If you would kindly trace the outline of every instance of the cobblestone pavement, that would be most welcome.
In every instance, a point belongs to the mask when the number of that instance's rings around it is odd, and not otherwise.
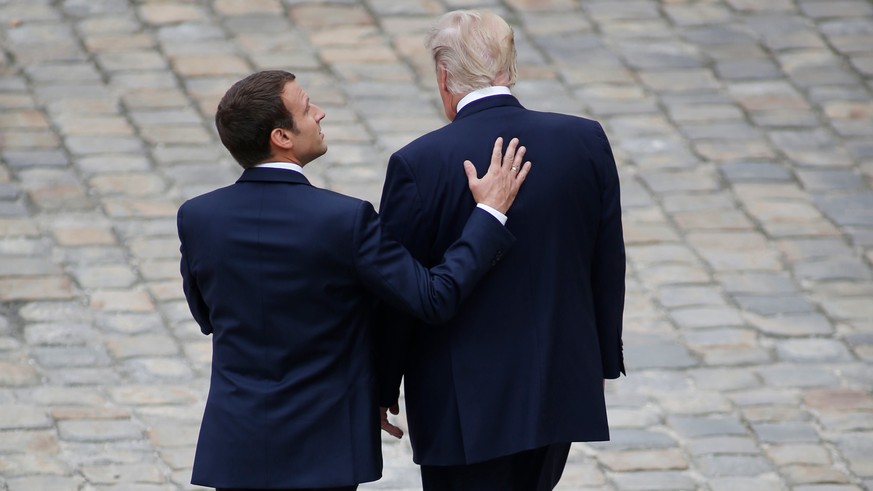
[[[233,181],[240,171],[218,143],[211,120],[217,100],[232,82],[257,69],[281,68],[293,71],[328,116],[324,124],[331,151],[306,171],[316,184],[377,202],[388,155],[415,136],[444,124],[422,35],[439,13],[459,7],[482,6],[502,13],[516,28],[522,79],[514,91],[529,108],[575,113],[603,121],[620,164],[629,267],[625,339],[629,376],[607,384],[613,442],[574,445],[560,490],[769,490],[838,491],[873,489],[873,102],[873,3],[868,0],[183,0],[0,0],[0,484],[1,490],[186,490],[207,383],[210,344],[191,320],[180,289],[174,215],[182,200]],[[361,489],[412,490],[420,487],[407,442],[384,439],[385,478]]]

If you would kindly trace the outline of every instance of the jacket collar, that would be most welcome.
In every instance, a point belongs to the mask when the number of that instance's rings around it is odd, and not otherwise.
[[[484,110],[496,107],[523,107],[515,96],[509,95],[495,95],[476,100],[468,104],[461,109],[456,116],[453,121],[457,121]]]
[[[271,168],[250,168],[244,170],[237,182],[274,182],[312,185],[302,173],[291,170]]]

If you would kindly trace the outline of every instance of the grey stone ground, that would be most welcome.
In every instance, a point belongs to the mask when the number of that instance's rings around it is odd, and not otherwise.
[[[388,155],[411,138],[443,124],[422,37],[437,14],[458,7],[483,6],[504,14],[516,28],[522,79],[514,91],[527,107],[589,116],[604,122],[619,160],[629,260],[625,339],[629,376],[607,384],[613,442],[574,446],[560,489],[756,491],[760,490],[847,491],[873,488],[873,188],[873,3],[867,0],[239,0],[0,0],[0,473],[0,490],[188,490],[192,453],[207,385],[210,344],[191,320],[179,286],[174,213],[183,199],[233,181],[239,172],[217,142],[211,121],[216,101],[232,82],[257,69],[282,68],[296,72],[316,103],[325,107],[329,153],[306,170],[316,184],[377,201]],[[406,443],[384,440],[385,478],[361,489],[415,490],[419,480]]]

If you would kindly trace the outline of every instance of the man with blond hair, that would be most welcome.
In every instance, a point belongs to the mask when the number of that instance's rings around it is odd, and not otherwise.
[[[401,377],[405,378],[405,400],[415,463],[420,464],[424,491],[552,490],[563,472],[571,442],[609,440],[603,379],[617,378],[624,370],[621,341],[625,267],[618,176],[610,145],[599,123],[581,117],[526,110],[509,91],[516,80],[516,56],[512,30],[502,18],[486,11],[455,11],[442,16],[426,41],[434,58],[439,95],[450,124],[419,138],[390,156],[380,212],[385,228],[426,265],[434,264],[459,234],[473,205],[465,195],[465,174],[453,164],[463,157],[486,163],[487,155],[477,142],[518,135],[537,169],[518,196],[507,225],[518,240],[452,320],[437,328],[415,329],[416,321],[389,308],[382,308],[374,325],[378,330],[376,342],[383,429],[398,437],[403,433],[388,421],[387,408],[396,414]]]

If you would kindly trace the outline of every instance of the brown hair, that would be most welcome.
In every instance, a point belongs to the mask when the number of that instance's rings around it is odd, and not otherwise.
[[[270,70],[255,73],[235,83],[224,95],[218,105],[215,117],[215,122],[221,141],[238,163],[244,168],[249,168],[271,157],[270,134],[276,128],[294,129],[293,119],[281,98],[281,94],[287,82],[295,80],[295,75],[286,71]]]

